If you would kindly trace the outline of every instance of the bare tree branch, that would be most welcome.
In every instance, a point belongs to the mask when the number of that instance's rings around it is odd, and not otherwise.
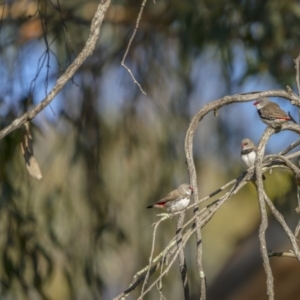
[[[185,216],[184,212],[179,215],[179,217],[177,222],[176,233],[176,240],[178,249],[180,249],[178,259],[180,270],[183,287],[184,293],[184,298],[185,300],[189,300],[190,298],[190,293],[188,281],[187,272],[187,267],[184,252],[184,248],[182,245],[182,227],[184,220]]]
[[[295,60],[294,60],[296,72],[296,82],[298,93],[299,96],[300,94],[300,72],[299,67],[300,69],[300,52],[298,56]]]
[[[300,252],[298,247],[296,238],[286,223],[283,216],[280,213],[275,207],[274,205],[265,192],[264,190],[263,193],[266,202],[272,213],[277,220],[280,224],[284,230],[290,240],[293,250],[293,252],[295,256],[298,260],[300,263]]]
[[[263,264],[267,278],[267,291],[268,299],[273,300],[274,298],[274,286],[273,281],[274,281],[268,255],[265,234],[266,230],[268,226],[268,219],[265,205],[264,196],[264,192],[262,176],[262,162],[265,149],[267,142],[271,136],[275,131],[272,127],[267,127],[260,140],[257,151],[257,155],[255,164],[256,182],[257,191],[260,209],[261,215],[261,222],[259,230],[260,247],[263,260]]]
[[[296,258],[295,254],[292,252],[276,252],[270,251],[269,253],[269,257],[283,257]]]
[[[144,290],[150,275],[151,267],[153,259],[153,255],[155,246],[156,234],[158,227],[160,224],[161,223],[169,217],[167,217],[166,216],[158,220],[154,225],[153,235],[151,251],[149,258],[149,266],[143,283],[141,293],[142,295],[144,292]]]
[[[300,94],[300,52],[294,62],[295,63],[296,75],[296,82],[298,93],[298,97]],[[296,176],[297,188],[297,195],[298,207],[300,207],[300,176]],[[295,236],[297,237],[299,233],[300,229],[300,217],[299,220],[295,230]],[[298,119],[300,122],[300,109],[298,109]],[[300,166],[300,160],[299,158],[298,162],[299,168]]]
[[[300,230],[300,221],[299,219],[297,226],[296,226],[294,234],[296,238],[299,234]],[[296,213],[297,211],[299,213],[297,210],[299,210],[299,205],[296,209]]]
[[[296,141],[288,146],[288,147],[279,153],[280,155],[284,155],[286,154],[295,148],[299,145],[300,145],[300,140],[298,140]]]

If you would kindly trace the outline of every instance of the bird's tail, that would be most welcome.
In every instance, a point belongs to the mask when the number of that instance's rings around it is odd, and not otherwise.
[[[148,208],[147,209],[153,208],[154,205],[150,205],[146,207]]]
[[[291,121],[295,123],[296,124],[298,124],[295,120],[290,113],[289,111],[288,113],[289,118],[290,116]]]

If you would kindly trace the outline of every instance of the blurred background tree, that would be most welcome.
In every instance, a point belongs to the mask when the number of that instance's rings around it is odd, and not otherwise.
[[[125,62],[148,95],[143,95],[120,63],[134,29],[141,1],[113,1],[106,15],[97,48],[48,108],[38,115],[33,122],[34,149],[44,176],[40,182],[28,177],[20,150],[21,131],[17,130],[2,140],[0,144],[1,177],[0,225],[2,232],[0,239],[0,294],[2,299],[110,299],[126,288],[135,272],[145,265],[149,256],[155,213],[144,208],[179,184],[188,180],[183,149],[184,137],[191,117],[206,103],[228,94],[295,86],[295,75],[293,59],[297,57],[300,47],[299,31],[300,5],[296,0],[242,1],[199,0],[195,1],[170,0],[147,3],[135,37]],[[1,129],[43,99],[58,78],[81,50],[88,36],[91,20],[99,1],[65,0],[2,0],[0,7],[1,21],[0,25]],[[195,142],[195,157],[198,173],[200,196],[206,195],[241,173],[240,155],[240,140],[247,136],[257,141],[265,126],[258,119],[256,111],[249,103],[227,107],[221,110],[218,117],[208,116],[198,131]],[[242,192],[227,203],[204,230],[204,260],[209,285],[214,280],[235,249],[238,242],[254,230],[260,218],[253,186],[248,185]],[[288,172],[275,172],[267,179],[267,191],[291,220],[295,219],[293,209],[296,205],[295,189]],[[164,285],[164,293],[168,299],[182,299],[179,270],[173,269]],[[158,234],[157,252],[162,249],[175,231],[175,220],[169,220]],[[269,151],[275,152],[297,138],[292,133],[281,133],[270,141]],[[187,263],[190,271],[195,272],[195,244],[187,247],[190,259]],[[195,279],[191,277],[192,297],[197,300],[199,293]],[[276,99],[282,107],[296,114],[296,110],[287,102]],[[158,297],[154,290],[147,299],[154,299]],[[128,298],[135,299],[139,289]]]

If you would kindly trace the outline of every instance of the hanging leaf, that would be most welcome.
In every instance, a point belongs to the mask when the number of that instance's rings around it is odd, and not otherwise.
[[[35,178],[39,180],[43,178],[40,168],[36,159],[34,156],[33,147],[33,139],[29,129],[29,124],[28,122],[24,124],[25,129],[23,138],[21,144],[21,151],[25,160],[27,170],[30,175]]]

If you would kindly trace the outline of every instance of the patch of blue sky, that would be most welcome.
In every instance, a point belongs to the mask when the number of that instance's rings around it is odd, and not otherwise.
[[[21,110],[18,106],[19,101],[31,95],[34,106],[35,105],[42,101],[51,90],[56,83],[58,70],[58,64],[53,52],[47,52],[45,44],[41,41],[34,41],[21,46],[21,49],[14,46],[8,47],[1,57],[0,62],[1,86],[0,90],[3,96],[2,111],[3,115],[8,108],[14,107],[15,112],[19,115],[21,114]],[[61,95],[57,95],[51,103],[51,109],[49,106],[36,118],[39,119],[45,116],[48,118],[56,118],[55,112],[60,108],[62,99]],[[51,46],[53,49],[54,45]]]

